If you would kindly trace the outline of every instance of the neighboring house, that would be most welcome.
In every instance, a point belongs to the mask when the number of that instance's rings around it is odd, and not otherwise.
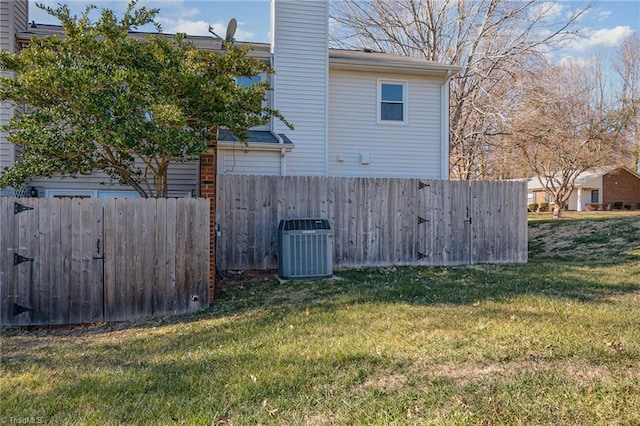
[[[296,127],[293,131],[277,120],[252,130],[245,144],[228,132],[220,131],[218,144],[217,173],[272,175],[399,177],[449,179],[449,80],[460,68],[413,58],[374,52],[330,49],[328,45],[328,1],[272,0],[272,43],[251,43],[251,55],[270,62],[275,71],[270,82],[273,89],[267,101]],[[30,185],[36,187],[42,196],[62,196],[69,195],[99,197],[138,195],[129,188],[111,183],[102,173],[74,178],[35,179]],[[60,27],[48,25],[27,25],[27,0],[0,0],[2,49],[14,51],[33,37],[60,32]],[[200,194],[197,163],[173,165],[169,172],[170,195],[181,196]],[[8,166],[19,159],[19,153],[0,133],[0,166]],[[220,39],[193,36],[188,38],[200,49],[220,49]],[[1,126],[16,112],[2,105]],[[239,78],[238,84],[252,84]]]
[[[575,190],[571,193],[568,203],[568,210],[586,211],[590,204],[601,204],[610,208],[614,207],[615,203],[620,203],[637,208],[640,203],[640,174],[624,166],[609,166],[588,170],[580,174],[575,181]],[[534,177],[528,180],[528,203],[553,202],[546,189],[540,177]]]

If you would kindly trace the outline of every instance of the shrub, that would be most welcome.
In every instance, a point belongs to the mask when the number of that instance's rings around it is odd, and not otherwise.
[[[614,209],[621,210],[623,208],[623,204],[625,204],[621,201],[618,201],[614,202]]]
[[[536,212],[538,208],[538,204],[536,203],[532,203],[528,204],[528,211],[531,212]]]
[[[539,211],[544,212],[548,211],[549,209],[549,203],[545,202],[539,204]]]

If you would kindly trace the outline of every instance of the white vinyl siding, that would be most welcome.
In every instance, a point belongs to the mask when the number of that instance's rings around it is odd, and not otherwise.
[[[11,166],[14,162],[14,146],[8,142],[6,132],[0,132],[0,168]],[[7,124],[14,114],[14,110],[8,102],[0,102],[0,126]]]
[[[20,47],[16,40],[15,33],[25,31],[28,25],[28,4],[27,0],[14,0],[0,2],[0,50],[16,53]],[[20,148],[10,144],[7,140],[6,133],[0,131],[0,168],[11,166],[19,157],[21,150]],[[0,126],[7,124],[14,115],[20,112],[20,108],[14,108],[9,102],[0,102]],[[11,75],[8,73],[2,73],[3,77]]]
[[[82,191],[132,191],[131,187],[112,182],[103,172],[96,172],[89,175],[83,175],[76,178],[64,177],[53,177],[49,179],[35,179],[28,184],[35,187],[43,194],[48,190],[59,191],[73,190]],[[169,196],[176,197],[183,197],[196,191],[197,169],[196,163],[171,164],[168,171],[169,192]]]
[[[273,36],[274,50],[274,105],[296,129],[292,131],[276,119],[273,124],[275,133],[285,133],[295,145],[295,149],[287,155],[287,175],[326,175],[327,110],[328,50],[328,6],[326,1],[276,0],[274,4],[274,32]]]
[[[412,118],[407,126],[390,126],[378,123],[378,98],[379,81],[393,80],[393,76],[361,72],[341,71],[333,70],[330,75],[329,86],[329,176],[390,177],[425,178],[440,178],[442,174],[442,157],[449,154],[442,152],[441,99],[441,80],[409,75],[406,80],[407,94],[407,115]]]
[[[217,174],[235,174],[258,175],[281,175],[281,163],[280,152],[248,151],[248,152],[240,148],[233,150],[219,150],[218,155]]]

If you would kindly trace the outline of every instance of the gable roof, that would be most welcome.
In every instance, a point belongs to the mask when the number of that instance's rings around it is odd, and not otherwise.
[[[619,170],[623,170],[628,172],[640,179],[640,174],[625,166],[620,166],[611,165],[594,168],[584,171],[575,179],[575,187],[586,187],[595,186],[596,184],[595,180],[600,179],[607,174]],[[545,189],[538,175],[528,179],[528,186],[527,184],[528,190]]]

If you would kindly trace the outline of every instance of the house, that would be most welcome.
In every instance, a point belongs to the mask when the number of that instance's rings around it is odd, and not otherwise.
[[[570,196],[568,203],[568,210],[583,211],[589,209],[622,207],[626,206],[636,208],[640,205],[640,174],[624,166],[606,166],[585,171],[578,176],[575,182],[575,187]],[[528,180],[528,203],[534,203],[553,202],[546,189],[541,178],[534,177]]]
[[[328,41],[328,1],[271,0],[272,43],[251,43],[251,55],[270,62],[275,71],[270,82],[273,90],[267,101],[282,113],[296,128],[291,130],[277,120],[252,130],[246,143],[235,140],[233,135],[223,131],[218,138],[217,173],[268,175],[359,177],[401,177],[447,179],[449,174],[449,92],[449,79],[458,71],[458,67],[412,58],[377,52],[330,49]],[[34,179],[29,185],[44,197],[67,196],[99,197],[138,196],[130,188],[113,183],[101,172],[75,178]],[[28,25],[27,0],[0,0],[1,48],[15,53],[34,37],[60,32],[60,27],[36,24]],[[172,165],[169,174],[170,196],[201,195],[200,163]],[[20,150],[7,142],[6,135],[0,134],[0,167],[6,167],[19,160]],[[201,49],[220,49],[220,39],[192,36],[190,40]],[[1,104],[0,109],[0,125],[5,124],[16,112],[9,104]]]

